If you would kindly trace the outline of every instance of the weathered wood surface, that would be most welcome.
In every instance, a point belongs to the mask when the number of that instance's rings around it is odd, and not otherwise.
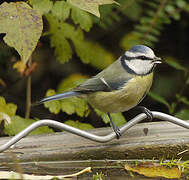
[[[45,167],[44,170],[49,172],[58,170],[60,167],[62,168],[69,164],[69,161],[77,160],[79,162],[83,162],[80,160],[93,160],[116,159],[114,160],[123,159],[149,159],[158,158],[156,159],[165,158],[176,158],[189,159],[189,130],[171,123],[162,121],[163,122],[142,123],[133,127],[123,134],[119,140],[116,139],[106,143],[97,143],[66,132],[33,136],[28,136],[20,141],[12,148],[0,154],[0,158],[1,170],[7,169],[7,163],[10,169],[15,167],[15,159],[19,160],[23,167],[30,167],[30,169],[36,171]],[[110,127],[109,128],[96,129],[90,131],[93,133],[100,135],[104,135],[111,131]],[[0,145],[4,144],[9,138],[0,138]],[[144,132],[144,128],[149,130],[146,136]],[[80,167],[84,166],[85,162],[78,165]],[[6,168],[2,165],[6,164]]]

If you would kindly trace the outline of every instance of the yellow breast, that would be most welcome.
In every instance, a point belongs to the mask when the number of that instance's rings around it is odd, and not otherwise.
[[[89,94],[87,97],[88,102],[95,108],[96,108],[104,112],[111,112],[109,113],[118,112],[123,112],[128,110],[134,107],[142,100],[145,95],[149,90],[152,84],[153,78],[153,72],[149,74],[144,76],[137,76],[133,78],[127,83],[124,85],[126,86],[121,89],[110,92],[102,92],[102,91]]]

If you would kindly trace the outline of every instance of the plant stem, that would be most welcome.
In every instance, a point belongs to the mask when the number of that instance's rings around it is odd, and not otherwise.
[[[25,117],[27,120],[30,116],[31,106],[31,75],[32,74],[28,75],[27,82],[26,97],[26,108]],[[28,61],[28,67],[30,67],[32,63],[32,58],[30,57]]]

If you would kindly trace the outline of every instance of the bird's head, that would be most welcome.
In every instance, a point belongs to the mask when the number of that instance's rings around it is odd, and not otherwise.
[[[135,73],[139,75],[143,75],[148,74],[153,71],[153,70],[156,65],[157,64],[161,63],[161,58],[160,58],[156,56],[155,55],[152,49],[146,46],[142,45],[136,45],[132,47],[132,48],[125,52],[125,56],[126,56],[125,62],[130,69]]]

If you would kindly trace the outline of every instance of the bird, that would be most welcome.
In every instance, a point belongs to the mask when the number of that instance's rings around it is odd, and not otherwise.
[[[147,46],[143,45],[135,45],[128,50],[114,62],[95,76],[88,79],[76,87],[69,91],[65,92],[55,95],[44,98],[37,102],[37,104],[41,104],[48,101],[63,99],[73,97],[77,97],[86,99],[89,104],[93,107],[98,109],[103,112],[107,113],[108,116],[113,129],[116,134],[117,139],[119,139],[121,135],[120,130],[114,123],[111,117],[111,113],[124,112],[136,107],[137,107],[143,111],[149,119],[153,118],[151,111],[145,107],[141,106],[137,106],[144,98],[147,94],[152,86],[153,78],[153,72],[156,65],[162,62],[160,57],[157,57],[154,53],[152,49]]]

